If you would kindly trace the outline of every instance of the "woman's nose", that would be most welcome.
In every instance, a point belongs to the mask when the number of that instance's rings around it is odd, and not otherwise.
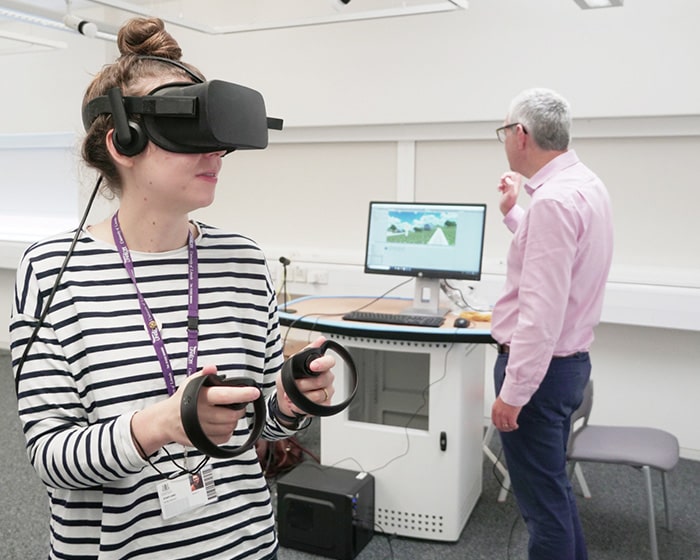
[[[204,154],[207,157],[222,157],[228,153],[226,150],[217,150],[219,151],[208,152]]]

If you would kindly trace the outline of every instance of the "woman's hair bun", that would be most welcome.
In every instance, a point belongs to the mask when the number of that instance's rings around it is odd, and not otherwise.
[[[134,18],[125,23],[119,31],[117,39],[118,48],[122,56],[135,55],[144,55],[157,56],[174,60],[180,60],[182,56],[182,51],[176,40],[166,31],[164,22],[159,18]]]

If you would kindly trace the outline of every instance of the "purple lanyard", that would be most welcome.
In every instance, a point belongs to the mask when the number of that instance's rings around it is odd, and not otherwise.
[[[172,367],[164,345],[160,330],[143,296],[138,287],[134,271],[134,267],[129,250],[123,236],[119,223],[117,212],[112,219],[112,231],[114,240],[125,268],[135,287],[144,323],[148,331],[159,361],[169,395],[173,395],[177,389],[174,379]],[[198,340],[198,266],[197,249],[191,231],[188,235],[188,316],[187,331],[188,335],[187,376],[195,373],[197,366]]]

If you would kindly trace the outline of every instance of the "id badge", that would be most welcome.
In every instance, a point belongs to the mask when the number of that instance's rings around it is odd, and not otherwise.
[[[211,465],[207,465],[197,473],[191,474],[162,482],[157,486],[157,490],[163,519],[168,519],[215,501],[217,498]]]

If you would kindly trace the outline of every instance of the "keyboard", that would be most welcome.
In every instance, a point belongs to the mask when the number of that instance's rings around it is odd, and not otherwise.
[[[412,314],[400,314],[379,312],[359,311],[352,311],[343,315],[343,320],[402,325],[430,327],[438,327],[442,325],[445,320],[443,316]]]

